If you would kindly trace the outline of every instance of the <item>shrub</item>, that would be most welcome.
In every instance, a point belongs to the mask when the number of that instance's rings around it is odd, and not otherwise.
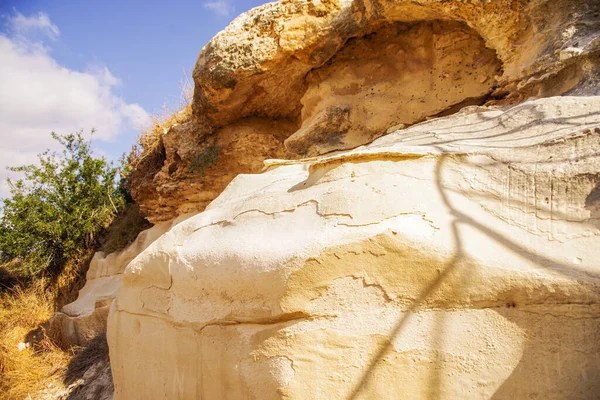
[[[3,200],[3,207],[0,219],[0,262],[15,259],[22,260],[19,273],[29,278],[48,272],[58,272],[66,259],[76,256],[84,250],[92,247],[99,231],[108,224],[125,202],[125,195],[117,181],[119,169],[106,161],[104,157],[94,157],[91,152],[90,142],[85,141],[81,131],[75,134],[59,135],[52,133],[52,137],[64,147],[62,154],[48,151],[38,155],[39,164],[8,168],[13,171],[22,173],[24,177],[13,183],[9,178],[10,197]]]

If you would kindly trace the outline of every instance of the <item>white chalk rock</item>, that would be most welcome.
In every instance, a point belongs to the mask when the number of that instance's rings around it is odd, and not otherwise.
[[[600,392],[600,161],[600,97],[553,97],[524,103],[509,109],[475,108],[390,133],[365,147],[299,162],[272,161],[264,174],[238,176],[205,211],[176,225],[130,262],[123,276],[123,286],[110,310],[108,335],[116,399],[401,399],[436,398],[450,399],[593,398]]]

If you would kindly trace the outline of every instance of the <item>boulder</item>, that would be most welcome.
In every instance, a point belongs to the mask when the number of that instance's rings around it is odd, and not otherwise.
[[[392,128],[388,134],[365,146],[302,160],[271,160],[262,174],[238,175],[204,211],[174,226],[129,263],[124,272],[121,289],[109,312],[108,337],[116,399],[357,399],[442,398],[446,399],[565,398],[596,398],[600,390],[600,155],[600,97],[548,97],[512,106],[468,107],[453,115],[423,122],[404,129]],[[512,2],[463,2],[474,7]]]

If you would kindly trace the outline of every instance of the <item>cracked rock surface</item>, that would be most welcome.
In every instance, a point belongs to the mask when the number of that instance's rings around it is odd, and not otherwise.
[[[84,346],[101,333],[106,331],[109,307],[121,288],[124,270],[131,261],[154,241],[180,221],[184,220],[187,216],[183,216],[175,220],[158,224],[149,229],[142,231],[132,243],[120,251],[107,254],[101,251],[95,253],[87,272],[85,285],[79,292],[78,297],[75,301],[64,306],[60,312],[56,312],[49,321],[48,332],[55,342],[65,349],[74,346]]]
[[[138,255],[124,271],[122,288],[109,313],[108,336],[116,399],[178,398],[183,399],[354,399],[440,398],[448,399],[595,398],[600,391],[600,155],[600,97],[551,97],[503,107],[468,107],[456,114],[395,130],[363,147],[296,161],[270,160],[262,174],[238,175],[204,211],[177,224]]]

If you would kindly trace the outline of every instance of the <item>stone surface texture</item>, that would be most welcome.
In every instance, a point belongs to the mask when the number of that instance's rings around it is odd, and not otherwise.
[[[100,334],[106,331],[107,319],[110,306],[122,286],[124,270],[130,262],[153,242],[175,225],[186,218],[185,214],[176,220],[169,222],[158,224],[147,230],[141,232],[133,242],[121,251],[108,254],[100,251],[95,253],[86,275],[86,282],[84,286],[79,292],[78,298],[73,302],[64,306],[60,312],[55,313],[49,321],[48,332],[54,342],[65,348],[72,346],[83,346]]]
[[[344,150],[368,143],[392,129],[454,112],[466,105],[516,104],[532,97],[546,97],[564,94],[582,96],[600,94],[600,2],[591,0],[286,0],[263,5],[239,16],[202,49],[193,73],[195,88],[191,121],[167,130],[160,145],[133,174],[131,189],[134,198],[152,222],[169,220],[184,213],[202,211],[238,173],[259,173],[263,159],[315,156],[336,150]],[[214,162],[197,169],[198,161],[206,160],[207,151],[216,154]]]
[[[456,399],[597,398],[600,386],[600,96],[558,96],[499,106],[467,107],[453,115],[422,122],[404,129],[391,128],[388,134],[365,146],[300,160],[270,160],[264,173],[238,175],[204,211],[174,226],[129,263],[122,277],[122,287],[109,312],[108,337],[116,399]],[[515,1],[445,2],[424,1],[396,2],[397,8],[369,2],[359,14],[420,19],[454,9],[456,15],[479,15],[468,22],[495,49],[508,77],[518,78],[518,67],[536,69],[510,51],[515,43],[491,33],[502,24],[491,11],[502,13],[505,32],[512,33],[514,21],[526,17]],[[256,34],[246,43],[256,43],[256,64],[234,67],[251,73],[261,60],[275,60],[263,41],[280,39],[273,51],[284,48],[301,55],[309,26],[317,37],[343,13],[351,13],[355,4],[321,2],[322,12],[305,13],[301,21],[291,11],[272,18],[282,25],[275,38]],[[281,3],[266,5],[238,20],[211,44],[222,43],[247,22],[249,32],[262,32],[260,16],[302,3]],[[226,110],[232,95],[215,97],[215,118],[227,119],[228,112],[242,114],[239,107]],[[215,51],[208,49],[200,57],[208,60]],[[285,24],[295,22],[296,32]],[[546,3],[531,1],[530,7]],[[543,18],[558,18],[553,12]]]
[[[193,72],[196,85],[194,103],[195,118],[202,121],[206,119],[210,125],[222,126],[247,115],[259,114],[277,117],[294,115],[300,111],[300,100],[306,88],[305,75],[320,68],[349,43],[349,39],[362,37],[394,23],[417,24],[424,21],[454,21],[468,26],[481,37],[487,47],[496,53],[503,66],[503,73],[498,78],[499,87],[522,86],[549,79],[545,75],[565,68],[568,64],[559,62],[589,56],[598,49],[598,3],[584,0],[511,0],[475,1],[413,0],[309,1],[288,0],[266,4],[241,15],[204,47]],[[428,46],[420,47],[415,45],[412,51],[425,52]],[[552,87],[545,90],[566,91],[567,87]],[[580,80],[574,79],[563,84],[575,86]],[[468,66],[455,64],[454,71]],[[568,51],[573,46],[581,51]],[[371,87],[367,85],[363,89],[366,93]]]
[[[154,223],[169,221],[181,215],[203,210],[227,185],[239,173],[259,173],[263,168],[263,160],[269,158],[294,158],[294,155],[285,149],[283,142],[295,129],[297,124],[288,120],[275,120],[260,118],[246,118],[216,131],[214,135],[199,140],[194,126],[190,123],[174,126],[163,136],[159,154],[148,158],[132,175],[131,193],[150,220]]]

